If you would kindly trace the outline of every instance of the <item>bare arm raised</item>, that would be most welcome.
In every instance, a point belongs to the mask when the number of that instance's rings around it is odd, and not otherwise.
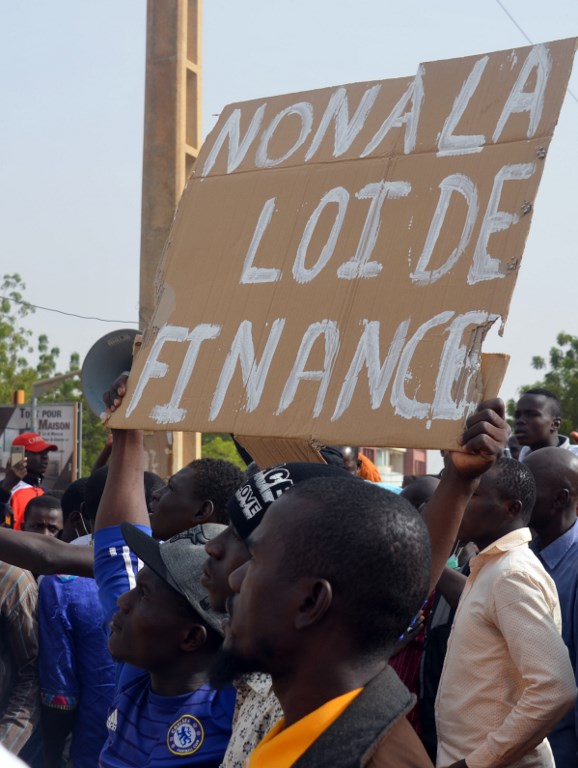
[[[440,482],[435,492],[423,511],[423,518],[429,530],[432,547],[432,569],[430,589],[434,588],[441,575],[455,542],[464,511],[482,476],[503,453],[506,446],[510,429],[504,418],[505,412],[504,403],[499,398],[482,402],[475,413],[468,418],[465,430],[461,439],[462,451],[451,452]]]
[[[126,522],[148,526],[149,519],[144,490],[144,463],[143,432],[136,430],[113,430],[112,448],[106,485],[99,506],[95,524],[95,531]],[[126,383],[127,377],[124,375],[119,377],[103,397],[109,415],[119,406],[126,391]]]

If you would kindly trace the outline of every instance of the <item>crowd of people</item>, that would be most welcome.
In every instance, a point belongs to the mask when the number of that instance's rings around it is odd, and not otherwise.
[[[577,647],[578,637],[578,447],[559,434],[561,415],[559,399],[544,389],[526,391],[517,403],[512,436],[500,400],[487,401],[468,419],[459,451],[445,453],[441,475],[406,478],[403,489],[385,489],[354,446],[327,446],[322,452],[326,463],[292,463],[241,470],[227,461],[204,458],[190,463],[165,482],[144,470],[143,435],[137,430],[114,430],[108,463],[71,485],[60,498],[42,488],[47,457],[55,447],[33,432],[19,435],[14,442],[25,449],[25,458],[8,468],[0,489],[4,526],[0,530],[0,718],[1,766],[20,761],[34,768],[158,768],[181,765],[208,768],[351,768],[423,768],[578,767]],[[120,378],[104,396],[111,413],[122,403],[126,379]]]

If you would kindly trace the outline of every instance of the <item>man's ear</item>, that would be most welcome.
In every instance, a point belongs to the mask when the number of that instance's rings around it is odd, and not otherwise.
[[[192,623],[187,627],[183,627],[180,644],[180,648],[183,652],[190,653],[198,651],[206,642],[208,634],[206,629],[202,624]]]
[[[305,587],[301,601],[294,619],[294,625],[297,630],[304,629],[320,621],[330,608],[333,600],[333,592],[330,582],[324,579],[301,580]]]
[[[571,496],[570,491],[565,488],[561,488],[555,495],[553,502],[553,507],[557,509],[564,509],[568,506]]]
[[[70,514],[68,518],[69,525],[75,526],[82,525],[81,520],[82,516],[79,510],[74,509]]]
[[[201,503],[196,511],[193,516],[194,525],[200,525],[207,522],[213,515],[214,511],[214,503],[210,500],[207,499]]]
[[[513,520],[521,516],[522,510],[522,501],[518,500],[508,502],[507,507],[509,519]]]
[[[559,431],[561,424],[561,417],[559,416],[554,416],[552,422],[553,431]]]

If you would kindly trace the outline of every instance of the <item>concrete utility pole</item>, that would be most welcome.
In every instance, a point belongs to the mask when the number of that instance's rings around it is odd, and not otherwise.
[[[150,322],[156,301],[155,276],[178,202],[201,144],[201,22],[202,0],[147,0],[147,34],[143,169],[140,277],[139,313],[140,328],[144,330]],[[160,433],[147,436],[150,469],[164,477],[172,473],[188,462],[201,456],[201,433]]]

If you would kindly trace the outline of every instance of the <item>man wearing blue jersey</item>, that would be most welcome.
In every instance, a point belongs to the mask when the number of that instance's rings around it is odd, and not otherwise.
[[[207,684],[208,670],[214,654],[221,644],[221,628],[218,616],[210,610],[199,582],[205,559],[203,548],[194,544],[195,538],[184,533],[161,545],[151,538],[142,480],[143,460],[142,432],[115,430],[108,477],[95,524],[95,573],[105,617],[112,617],[109,647],[114,658],[122,662],[117,693],[107,721],[108,738],[100,757],[101,768],[160,768],[175,764],[208,768],[219,766],[230,736],[235,691],[231,686],[217,692]],[[137,576],[137,558],[146,563]],[[141,674],[128,669],[129,665],[140,668]]]

